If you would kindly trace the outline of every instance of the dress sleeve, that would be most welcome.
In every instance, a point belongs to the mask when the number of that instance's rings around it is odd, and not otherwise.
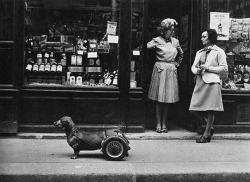
[[[211,72],[220,74],[228,72],[228,67],[226,59],[226,55],[224,51],[222,50],[220,51],[219,51],[217,56],[218,66],[209,66],[208,71]]]
[[[147,46],[148,49],[152,49],[156,47],[157,44],[158,46],[158,42],[154,39],[156,38],[152,39],[149,43],[148,41]]]

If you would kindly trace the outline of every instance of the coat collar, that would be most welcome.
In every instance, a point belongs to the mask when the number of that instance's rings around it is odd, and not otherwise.
[[[204,48],[198,51],[200,53],[204,51],[209,51],[210,52],[212,50],[218,51],[218,49],[219,51],[218,46],[214,45],[213,46],[206,48]]]

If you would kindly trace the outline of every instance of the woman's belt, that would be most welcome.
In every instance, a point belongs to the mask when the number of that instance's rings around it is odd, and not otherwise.
[[[160,66],[162,65],[157,64],[159,65],[156,65],[156,66],[158,73],[162,72],[164,69]],[[158,61],[157,59],[156,63],[163,63],[174,64],[174,62]]]
[[[174,63],[174,61],[169,62],[165,61],[156,60],[156,62],[163,63],[175,64]]]

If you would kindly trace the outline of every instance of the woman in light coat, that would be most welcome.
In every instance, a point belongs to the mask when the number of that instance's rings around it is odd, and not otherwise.
[[[210,142],[212,136],[214,131],[212,127],[214,120],[216,111],[224,111],[222,100],[221,89],[221,85],[220,74],[228,71],[228,69],[225,52],[215,44],[217,40],[217,34],[216,30],[212,29],[206,29],[202,34],[201,40],[204,48],[200,50],[196,53],[196,57],[191,69],[195,75],[195,79],[196,83],[192,96],[189,110],[199,119],[204,122],[206,122],[206,127],[204,132],[202,136],[195,141],[198,143],[203,143]]]

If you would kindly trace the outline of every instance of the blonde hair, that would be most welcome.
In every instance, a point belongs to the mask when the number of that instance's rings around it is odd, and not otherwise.
[[[164,35],[164,31],[170,29],[170,27],[178,25],[178,24],[175,19],[168,18],[163,20],[162,21],[159,26],[160,27],[157,27],[158,32],[162,35],[163,33]]]

